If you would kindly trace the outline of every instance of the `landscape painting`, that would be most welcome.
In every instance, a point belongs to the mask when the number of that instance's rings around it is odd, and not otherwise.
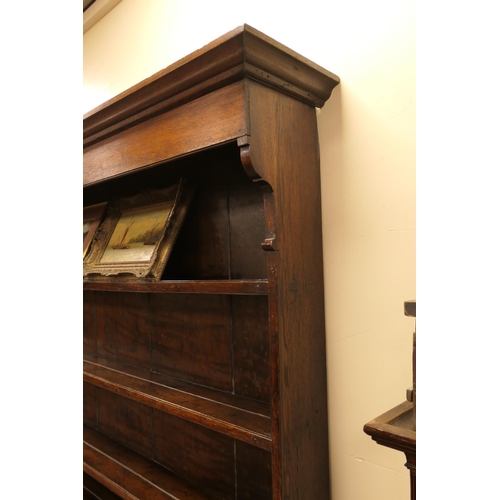
[[[113,199],[108,206],[106,218],[100,226],[88,255],[84,260],[83,275],[86,280],[122,281],[139,280],[147,280],[156,281],[160,280],[195,191],[195,187],[187,184],[184,179],[179,179],[167,187],[156,190],[146,189],[132,196]]]
[[[158,245],[174,203],[172,202],[154,206],[127,211],[122,214],[113,232],[100,261],[101,264],[112,264],[138,262],[147,262],[151,260],[155,249]]]

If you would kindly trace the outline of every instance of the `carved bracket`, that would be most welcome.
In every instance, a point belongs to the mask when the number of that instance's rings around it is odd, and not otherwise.
[[[265,218],[266,222],[265,237],[261,245],[264,251],[278,251],[278,243],[276,231],[275,206],[274,192],[272,186],[264,179],[260,175],[255,168],[251,155],[248,135],[238,138],[238,144],[240,147],[240,157],[244,170],[248,177],[258,184],[261,189],[263,196]]]

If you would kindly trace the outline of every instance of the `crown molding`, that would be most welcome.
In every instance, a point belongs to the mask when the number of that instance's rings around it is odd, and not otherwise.
[[[248,78],[292,96],[314,107],[322,107],[340,80],[337,76],[248,25],[243,25],[153,75],[85,114],[83,127],[84,147],[126,128],[235,82]]]

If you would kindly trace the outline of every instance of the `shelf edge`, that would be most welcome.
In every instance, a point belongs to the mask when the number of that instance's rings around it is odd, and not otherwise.
[[[83,290],[106,291],[131,292],[144,293],[184,293],[207,294],[244,295],[268,295],[269,291],[269,281],[264,279],[260,280],[165,280],[156,282],[134,281],[91,280],[83,280]]]
[[[202,426],[219,433],[240,441],[242,441],[267,451],[271,451],[272,443],[270,434],[259,432],[225,420],[201,412],[155,396],[136,388],[118,383],[97,375],[84,371],[83,376],[83,380],[93,385],[167,413]],[[242,412],[255,415],[255,413],[233,407]],[[262,420],[269,420],[271,418],[259,415]],[[195,399],[205,399],[195,395],[190,395]],[[138,379],[145,383],[155,383],[142,379]],[[214,405],[228,406],[214,401]],[[119,372],[124,376],[135,378],[122,372]],[[170,388],[165,385],[165,390],[176,390]]]

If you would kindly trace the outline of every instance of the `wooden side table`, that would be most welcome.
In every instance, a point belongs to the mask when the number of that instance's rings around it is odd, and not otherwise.
[[[410,470],[410,480],[411,500],[416,500],[416,335],[414,332],[413,339],[413,387],[407,391],[407,400],[364,425],[364,432],[370,436],[379,444],[405,453],[407,462],[406,460],[405,466]],[[416,318],[416,301],[407,301],[405,304],[405,315]]]

